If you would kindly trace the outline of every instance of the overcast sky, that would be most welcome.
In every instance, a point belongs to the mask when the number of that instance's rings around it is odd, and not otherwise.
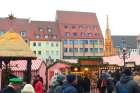
[[[109,15],[109,22],[112,35],[139,35],[140,33],[140,0],[0,0],[0,17],[6,17],[9,15],[7,14],[13,13],[15,17],[22,18],[30,18],[33,20],[34,20],[55,21],[55,16],[56,10],[60,10],[77,11],[88,12],[92,12],[96,13],[102,30],[103,34],[105,33],[106,23],[106,15]]]

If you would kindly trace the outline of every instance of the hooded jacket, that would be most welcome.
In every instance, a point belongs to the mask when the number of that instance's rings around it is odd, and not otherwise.
[[[62,87],[62,91],[64,91],[64,93],[78,93],[77,89],[71,84],[67,82],[64,82],[63,86]]]
[[[118,88],[122,87],[126,87],[124,88],[128,89],[129,93],[140,93],[140,90],[137,82],[133,80],[132,76],[127,76],[123,74],[122,77],[121,77],[119,82],[117,82],[116,86],[115,93],[119,93],[118,90]]]

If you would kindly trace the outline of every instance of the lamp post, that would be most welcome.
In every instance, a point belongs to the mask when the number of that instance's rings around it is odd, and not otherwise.
[[[125,68],[126,66],[126,59],[130,58],[130,51],[131,53],[130,48],[127,47],[126,42],[125,40],[122,40],[122,48],[119,48],[119,52],[118,50],[119,54],[119,58],[122,59],[123,59],[124,65]]]
[[[52,63],[52,60],[50,56],[49,57],[46,61],[46,87],[45,85],[46,89],[46,93],[48,89],[48,71],[49,67]]]

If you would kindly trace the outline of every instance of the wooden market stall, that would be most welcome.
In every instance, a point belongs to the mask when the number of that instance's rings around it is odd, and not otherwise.
[[[8,84],[8,76],[10,72],[10,64],[9,66],[10,61],[15,60],[27,60],[27,65],[26,70],[24,74],[26,75],[26,78],[23,79],[28,83],[30,83],[31,79],[31,64],[33,63],[31,63],[33,59],[36,59],[36,57],[27,44],[26,42],[25,44],[25,42],[19,34],[15,33],[16,32],[12,29],[11,29],[4,34],[5,35],[0,36],[0,67],[2,71],[2,80],[1,84],[4,85],[1,87],[6,87],[4,86]]]

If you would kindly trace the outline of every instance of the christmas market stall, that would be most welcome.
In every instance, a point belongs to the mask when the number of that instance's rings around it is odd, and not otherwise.
[[[4,86],[8,84],[8,83],[10,71],[10,64],[9,66],[10,61],[19,60],[26,60],[27,62],[26,70],[25,70],[24,74],[25,76],[24,81],[27,81],[25,82],[30,83],[31,81],[31,70],[32,60],[35,59],[36,59],[36,57],[29,47],[27,43],[25,43],[25,42],[19,34],[15,33],[16,32],[12,29],[11,29],[4,34],[5,35],[0,36],[0,67],[2,71],[2,79],[1,83],[2,87],[6,87]]]

